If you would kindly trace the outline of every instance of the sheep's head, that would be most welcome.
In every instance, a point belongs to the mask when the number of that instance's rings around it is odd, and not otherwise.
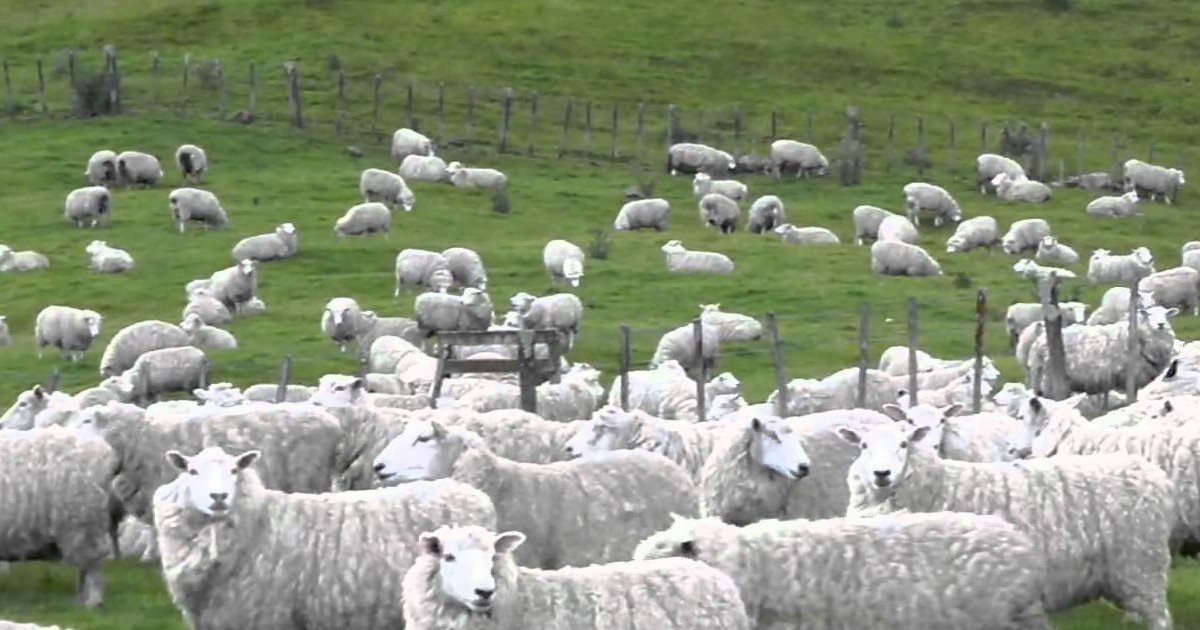
[[[470,612],[489,616],[496,603],[509,597],[506,580],[498,580],[498,576],[509,573],[500,567],[511,567],[513,560],[511,555],[525,540],[525,535],[515,531],[493,534],[481,526],[445,527],[419,535],[419,546],[422,554],[438,564],[436,581],[439,595],[453,604]]]
[[[1127,192],[1121,196],[1121,200],[1126,203],[1133,204],[1137,204],[1140,200],[1136,190]]]
[[[1186,183],[1185,177],[1183,171],[1179,169],[1172,168],[1168,170],[1175,178],[1177,182],[1177,185],[1181,186]]]
[[[30,389],[20,393],[15,402],[0,418],[0,429],[15,430],[28,430],[33,428],[36,415],[48,407],[50,394],[43,389],[41,385],[36,385]]]
[[[363,379],[353,376],[334,374],[326,374],[319,379],[317,390],[308,401],[315,405],[334,408],[354,406],[365,403],[365,384]]]
[[[395,203],[402,206],[406,212],[411,212],[415,204],[415,197],[411,190],[406,185],[402,185],[400,190],[396,196]]]
[[[188,502],[192,508],[209,517],[222,518],[228,514],[237,500],[238,484],[242,471],[249,467],[260,455],[260,451],[252,450],[237,456],[228,455],[221,447],[208,447],[190,458],[177,451],[168,451],[165,455],[166,459],[180,474],[176,481],[182,499]]]
[[[571,287],[579,287],[581,280],[584,275],[583,261],[576,258],[569,258],[563,262],[563,275]]]
[[[564,449],[569,457],[578,458],[628,447],[639,424],[634,413],[625,411],[615,406],[608,405],[600,408],[593,415],[591,419],[583,423],[579,430],[564,445]]]
[[[192,334],[200,330],[204,325],[204,323],[200,316],[196,313],[189,313],[182,321],[179,326],[185,333]]]
[[[453,161],[446,166],[446,171],[452,176],[462,171],[464,167],[461,163],[457,161]]]
[[[869,428],[843,426],[838,429],[839,436],[847,442],[860,448],[860,456],[850,465],[849,478],[878,498],[883,498],[892,495],[904,479],[910,455],[926,437],[930,429],[926,426],[911,426],[906,423],[895,423],[874,426]]]
[[[712,400],[707,411],[707,419],[711,421],[720,420],[749,406],[747,402],[739,393],[724,393],[713,396]]]
[[[103,241],[98,240],[94,240],[85,248],[85,252],[90,255],[96,255],[104,250],[107,244]]]
[[[6,262],[12,257],[13,253],[10,247],[4,245],[0,245],[0,264],[4,264]]]
[[[721,303],[715,303],[711,304],[700,304],[699,307],[702,315],[720,312]]]
[[[257,263],[251,259],[246,259],[239,262],[237,266],[240,275],[249,278],[255,275],[257,267]]]
[[[896,422],[904,424],[908,430],[923,427],[928,429],[920,439],[914,440],[916,446],[924,449],[933,454],[940,454],[942,441],[945,433],[946,421],[960,410],[961,406],[957,404],[953,404],[940,408],[926,404],[919,404],[903,409],[896,405],[884,405],[883,412]]]
[[[679,240],[672,240],[661,246],[661,251],[665,254],[671,255],[669,254],[683,253],[686,251],[681,241]]]
[[[1154,259],[1150,250],[1145,247],[1138,247],[1131,252],[1132,256],[1140,263],[1148,266],[1154,264]]]
[[[1055,237],[1050,235],[1045,235],[1041,240],[1039,244],[1040,247],[1046,250],[1049,250],[1055,248],[1057,244],[1057,241]]]
[[[1173,307],[1168,309],[1158,305],[1152,305],[1139,308],[1139,317],[1143,321],[1146,328],[1154,332],[1162,332],[1169,333],[1173,336],[1173,329],[1169,321],[1169,317],[1173,317],[1179,313],[1179,309]]]
[[[1039,457],[1048,457],[1055,453],[1059,444],[1071,428],[1073,423],[1066,422],[1054,423],[1051,417],[1050,403],[1037,396],[1033,396],[1021,403],[1017,415],[1018,427],[1007,436],[1009,444],[1009,452],[1018,458]]]
[[[354,314],[360,312],[358,305],[352,298],[334,298],[327,303],[325,310],[325,317],[329,319],[334,326],[340,326],[350,320]]]
[[[1022,259],[1013,265],[1012,270],[1018,274],[1024,274],[1032,269],[1036,268],[1036,264],[1030,259]]]
[[[211,385],[206,389],[193,389],[193,396],[203,405],[214,407],[234,407],[245,403],[246,399],[241,390],[229,383],[216,383]]]
[[[1006,184],[1010,182],[1010,178],[1008,174],[1001,172],[993,177],[990,183],[995,188],[999,189]]]
[[[467,287],[463,292],[461,298],[462,303],[468,308],[475,312],[488,314],[487,321],[491,321],[492,304],[490,298],[487,293],[478,289],[471,287]]]
[[[811,461],[800,439],[792,430],[791,426],[781,419],[768,417],[754,417],[749,420],[746,428],[751,437],[748,456],[750,462],[786,479],[799,480],[808,474]]]
[[[1035,395],[1028,387],[1021,383],[1005,383],[993,398],[993,402],[1004,409],[1009,415],[1015,415],[1019,409],[1019,405]]]
[[[373,469],[380,483],[386,485],[421,480],[433,480],[451,476],[454,465],[465,446],[463,435],[455,431],[449,431],[437,421],[416,421],[408,424],[402,433],[393,439],[374,460]]]
[[[296,234],[296,228],[291,222],[282,224],[276,228],[276,234],[280,236],[290,236]]]
[[[701,530],[730,528],[730,526],[707,520],[691,519],[675,514],[671,514],[673,522],[669,528],[652,535],[639,544],[634,553],[634,559],[640,561],[673,557],[682,557],[692,559],[700,559],[700,553],[702,548],[707,550],[709,546],[700,544],[697,540],[698,534],[708,533]],[[724,548],[728,543],[716,545],[718,549]]]
[[[1104,249],[1095,249],[1090,257],[1090,261],[1096,261],[1110,255],[1110,250]]]
[[[523,313],[528,310],[529,306],[537,297],[533,295],[525,292],[519,292],[510,297],[509,304],[511,309],[519,313]]]
[[[101,315],[93,311],[87,310],[81,314],[89,335],[94,339],[100,335],[102,323],[103,319]]]
[[[781,236],[785,236],[800,229],[789,223],[784,223],[774,228],[772,231]]]

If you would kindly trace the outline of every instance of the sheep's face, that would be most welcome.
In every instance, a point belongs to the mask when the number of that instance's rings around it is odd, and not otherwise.
[[[180,324],[181,329],[190,334],[199,331],[203,325],[203,321],[197,313],[189,313]]]
[[[256,264],[254,260],[250,259],[242,260],[238,265],[238,269],[240,274],[245,277],[251,277],[255,274],[256,268]]]
[[[1043,250],[1051,250],[1056,247],[1057,243],[1055,237],[1047,235],[1042,238],[1040,242],[1040,245]]]
[[[94,256],[103,251],[105,245],[104,241],[94,240],[85,248],[85,252],[90,255]]]
[[[453,284],[453,277],[450,271],[443,269],[437,269],[430,274],[426,284],[431,291],[442,293],[447,293]]]
[[[962,249],[965,244],[965,240],[957,234],[952,236],[948,240],[946,249],[947,253],[954,253]]]
[[[90,311],[88,311],[84,316],[84,322],[89,334],[93,339],[99,336],[101,331],[102,319],[100,315]]]
[[[317,390],[310,399],[311,403],[315,405],[334,408],[356,406],[364,401],[364,383],[361,378],[343,375],[323,375],[319,381]]]
[[[456,438],[450,435],[441,424],[434,421],[409,423],[402,433],[391,441],[375,459],[373,469],[381,483],[386,484],[443,478],[450,475],[458,453],[452,447]]]
[[[463,165],[457,161],[453,161],[446,166],[446,170],[448,174],[452,177],[463,170]]]
[[[1144,265],[1152,265],[1154,261],[1153,256],[1149,249],[1145,247],[1140,247],[1133,250],[1132,255],[1138,262]]]
[[[1174,334],[1169,319],[1179,313],[1179,308],[1173,308],[1167,309],[1161,306],[1155,305],[1140,309],[1140,316],[1149,330],[1156,332],[1162,332]]]
[[[579,287],[581,279],[584,275],[583,262],[574,258],[566,260],[563,264],[563,275],[571,287]]]
[[[241,471],[250,466],[259,456],[259,451],[252,450],[235,457],[218,447],[208,447],[190,458],[174,450],[166,452],[166,460],[181,473],[177,480],[181,488],[183,498],[196,510],[210,517],[221,518],[227,515],[237,499],[237,484]]]
[[[993,401],[1011,415],[1015,415],[1020,404],[1034,395],[1024,384],[1018,383],[1006,383],[996,394],[993,398]]]
[[[1133,204],[1137,204],[1140,199],[1136,191],[1130,191],[1121,196],[1121,199],[1126,203]]]
[[[536,297],[534,295],[524,292],[519,292],[511,297],[509,301],[510,308],[518,313],[522,313],[528,310],[529,306]]]
[[[756,417],[750,420],[750,429],[752,433],[749,455],[751,462],[761,466],[787,479],[798,480],[806,476],[811,462],[799,438],[792,430],[790,426],[780,419]]]
[[[282,236],[290,236],[295,234],[296,230],[295,226],[291,223],[284,223],[277,227],[276,231],[277,235]]]
[[[19,394],[14,404],[0,418],[0,429],[19,430],[28,430],[33,428],[36,415],[46,409],[49,403],[49,396],[39,384],[30,389]]]
[[[431,533],[420,534],[419,542],[422,553],[435,559],[438,563],[438,585],[442,596],[474,613],[488,613],[495,603],[497,590],[496,563],[507,559],[512,552],[524,542],[525,536],[518,532],[507,532],[494,535],[480,527],[443,527]]]
[[[1010,181],[1009,176],[1005,173],[1002,172],[994,176],[990,182],[992,186],[998,189]]]
[[[744,398],[739,394],[733,393],[721,394],[714,396],[707,414],[709,420],[719,420],[729,415],[737,412],[745,408],[748,404]]]
[[[708,387],[711,392],[715,394],[735,394],[740,392],[740,382],[731,372],[724,372],[710,380]]]
[[[617,450],[629,442],[629,434],[636,423],[633,414],[612,406],[605,406],[593,414],[593,418],[585,423],[576,434],[565,443],[564,450],[570,457],[585,457],[601,453]]]
[[[12,257],[12,250],[8,247],[0,244],[0,265],[8,261],[8,259]]]
[[[941,408],[926,404],[920,404],[903,409],[896,405],[884,405],[883,412],[909,431],[923,427],[928,429],[920,439],[914,441],[915,447],[925,449],[928,453],[940,455],[941,451],[941,444],[944,437],[946,421],[961,409],[960,405],[954,404]]]
[[[903,479],[910,453],[929,431],[928,427],[909,427],[904,424],[896,423],[891,425],[879,425],[868,429],[841,427],[838,432],[842,439],[860,448],[859,457],[851,464],[850,475],[876,493],[891,493]]]
[[[395,203],[402,206],[406,212],[410,212],[415,205],[415,197],[411,191],[405,186],[403,186],[395,199]]]
[[[665,254],[669,254],[683,253],[686,251],[680,240],[672,240],[662,246],[661,251]]]
[[[1034,265],[1033,261],[1029,259],[1021,259],[1016,263],[1012,267],[1013,271],[1019,274],[1023,274],[1030,270]]]
[[[697,530],[703,522],[672,514],[673,523],[668,529],[654,534],[639,544],[634,553],[634,559],[640,561],[673,557],[682,557],[692,559],[699,559],[700,545],[697,544]]]
[[[357,310],[357,306],[352,300],[344,298],[332,300],[328,303],[325,310],[327,319],[328,317],[334,326],[340,326],[344,323],[348,323],[353,313]]]
[[[1060,441],[1061,441],[1070,425],[1066,422],[1061,430],[1053,430],[1049,410],[1043,400],[1035,396],[1021,403],[1017,416],[1018,422],[1017,428],[1007,436],[1010,452],[1018,458],[1037,457],[1046,457],[1054,454]]]

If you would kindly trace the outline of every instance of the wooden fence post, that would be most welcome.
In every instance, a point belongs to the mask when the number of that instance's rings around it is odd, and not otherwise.
[[[857,394],[857,407],[863,409],[866,405],[867,375],[869,356],[868,358],[869,344],[869,304],[864,301],[860,306],[859,335],[859,372]]]
[[[614,161],[619,159],[619,141],[618,137],[619,129],[619,105],[614,103],[611,114],[611,128],[612,150],[611,157]]]
[[[538,119],[539,95],[536,90],[531,94],[530,109],[530,130],[527,151],[527,155],[534,156],[537,136],[538,132]]]
[[[415,87],[413,82],[410,78],[406,83],[406,116],[408,128],[415,130],[417,126],[414,109],[415,107]]]
[[[60,369],[56,366],[47,378],[43,383],[43,389],[49,393],[53,393],[58,390],[61,377]]]
[[[666,133],[665,133],[667,149],[669,150],[672,145],[675,144],[675,133],[677,126],[677,119],[676,121],[677,112],[676,105],[672,104],[667,107],[667,120]]]
[[[788,395],[787,382],[784,367],[781,344],[778,331],[776,317],[774,312],[767,312],[766,321],[771,343],[776,389],[776,399],[775,412],[778,417],[786,417],[788,406]]]
[[[206,357],[202,360],[198,383],[199,389],[207,389],[210,383],[211,371],[211,363]]]
[[[435,135],[435,143],[439,144],[443,142],[444,136],[445,91],[444,90],[444,83],[438,82],[437,86],[438,90],[437,113],[437,117]]]
[[[248,90],[248,108],[247,112],[249,120],[253,121],[256,114],[258,80],[256,64],[252,60],[249,67]]]
[[[512,88],[505,87],[502,93],[502,107],[501,124],[499,134],[498,151],[503,154],[507,148],[507,139],[510,122],[512,101],[514,96]]]
[[[1149,162],[1153,164],[1155,159],[1155,141],[1152,137],[1149,142],[1147,158]]]
[[[1085,173],[1085,151],[1086,147],[1085,142],[1085,132],[1082,128],[1079,132],[1078,143],[1078,174],[1081,178]]]
[[[40,106],[43,115],[47,115],[49,111],[48,105],[45,94],[45,84],[43,66],[43,61],[40,53],[35,59],[38,84],[38,91]]]
[[[151,104],[152,108],[157,109],[158,105],[159,87],[159,81],[161,65],[161,57],[158,51],[151,52]]]
[[[988,127],[990,123],[986,119],[981,122],[980,133],[980,153],[983,154],[988,152],[987,147]]]
[[[120,75],[116,47],[110,44],[103,47],[103,52],[105,60],[105,70],[108,77],[108,84],[109,92],[108,96],[110,111],[115,114],[120,114],[122,110],[120,91]]]
[[[630,338],[630,329],[628,325],[621,324],[620,329],[620,373],[621,393],[620,402],[622,410],[629,411],[629,373],[631,365]]]
[[[69,50],[67,58],[68,64],[68,72],[69,86],[71,90],[72,110],[74,111],[79,104],[77,101],[77,94],[76,89],[77,85],[76,68],[76,58],[74,50]]]
[[[275,396],[275,402],[280,403],[285,402],[286,398],[292,365],[292,356],[289,354],[283,357],[280,365],[276,391]]]
[[[813,135],[813,115],[811,110],[807,110],[806,141],[810,144],[815,144]]]
[[[1062,315],[1059,306],[1059,287],[1060,279],[1056,273],[1052,272],[1050,278],[1049,295],[1042,298],[1047,300],[1043,305],[1044,322],[1048,357],[1046,374],[1029,374],[1033,382],[1029,384],[1036,392],[1040,384],[1043,395],[1052,400],[1061,400],[1069,395],[1069,387],[1065,372],[1065,350],[1062,333]]]
[[[1048,143],[1049,130],[1047,122],[1041,122],[1039,129],[1038,152],[1038,181],[1045,181],[1047,169]]]
[[[1120,160],[1120,152],[1121,146],[1119,137],[1114,135],[1112,145],[1110,167],[1109,173],[1114,182],[1122,180],[1123,171],[1122,164]]]
[[[644,151],[644,138],[645,116],[645,106],[643,102],[637,103],[636,118],[636,128],[635,132],[636,138],[636,157],[639,161],[643,159]]]
[[[467,101],[467,142],[471,142],[474,134],[475,124],[475,103],[476,97],[474,85],[468,86]]]
[[[378,127],[378,121],[381,107],[382,87],[383,74],[375,74],[373,78],[373,100],[371,124],[370,128],[372,133],[377,133]]]
[[[5,105],[9,115],[15,117],[16,109],[14,96],[11,83],[9,62],[6,58],[2,61],[5,86]]]
[[[299,86],[299,80],[297,67],[295,62],[289,61],[284,63],[284,72],[287,83],[287,94],[292,121],[292,125],[297,128],[303,128],[304,126]]]
[[[215,62],[215,66],[218,82],[218,120],[224,120],[227,106],[227,87],[225,74],[218,58]]]
[[[334,122],[335,132],[340,136],[344,136],[345,132],[345,110],[346,106],[345,101],[345,75],[343,70],[340,66],[337,70],[336,81],[335,121]]]
[[[892,171],[894,159],[894,150],[895,128],[896,118],[894,113],[890,116],[887,137],[887,142],[885,152],[885,169],[888,174]]]
[[[976,325],[974,339],[974,379],[972,391],[973,413],[981,413],[982,395],[982,375],[984,351],[987,298],[985,289],[980,289],[977,294],[975,313]]]
[[[701,319],[697,318],[692,321],[694,345],[694,355],[700,362],[699,368],[696,373],[696,391],[698,420],[702,423],[706,421],[706,401],[705,387],[707,380],[707,369],[704,354],[703,328]]]
[[[569,137],[569,129],[572,115],[573,99],[568,96],[564,109],[564,113],[561,133],[557,157],[560,159],[566,154]]]
[[[771,110],[770,129],[770,137],[771,143],[778,139],[778,116],[776,110]]]
[[[925,141],[923,121],[923,115],[917,115],[917,130],[918,136],[917,157],[918,175],[924,175],[926,154],[925,147]]]
[[[734,108],[733,112],[734,118],[734,144],[736,151],[739,155],[744,153],[742,142],[742,131],[743,119],[742,114],[739,108]]]
[[[532,330],[521,330],[518,334],[518,349],[520,400],[522,410],[531,413],[537,413],[537,375],[534,369],[535,353]]]
[[[186,118],[188,111],[188,89],[191,60],[190,54],[185,54],[183,58],[182,67],[181,105],[180,110],[182,116]]]
[[[1138,279],[1131,282],[1128,321],[1128,348],[1126,356],[1125,377],[1125,387],[1128,404],[1136,403],[1137,385],[1136,379],[1137,365],[1141,358],[1141,350],[1137,336],[1138,316],[1140,297]]]
[[[907,302],[908,344],[908,366],[909,402],[910,406],[916,406],[918,402],[918,381],[917,377],[918,369],[917,353],[918,349],[918,336],[917,303],[915,297],[910,297]]]
[[[954,119],[949,116],[949,132],[948,155],[948,170],[952,173],[956,165],[955,158],[955,145],[956,137]]]
[[[584,129],[584,160],[590,159],[591,147],[592,125],[592,103],[589,99],[585,104]]]

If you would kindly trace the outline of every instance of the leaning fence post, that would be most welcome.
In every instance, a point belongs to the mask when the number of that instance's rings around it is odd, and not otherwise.
[[[292,364],[292,356],[289,354],[283,357],[280,364],[278,380],[275,395],[275,402],[280,403],[285,402],[287,394],[288,386]]]
[[[535,156],[535,148],[538,130],[538,119],[539,95],[536,91],[531,94],[530,109],[530,129],[527,150],[527,155],[531,156]]]
[[[619,129],[619,108],[618,104],[614,103],[611,114],[611,128],[612,150],[611,156],[614,161],[619,159],[619,141],[618,137]]]
[[[896,118],[894,113],[890,117],[887,135],[887,142],[885,152],[885,169],[888,174],[892,171],[894,157],[894,148],[895,128]]]
[[[103,52],[105,59],[105,70],[109,80],[108,84],[109,92],[108,97],[109,101],[110,111],[115,114],[121,114],[120,79],[117,54],[115,46],[110,44],[103,47]]]
[[[636,128],[635,132],[636,138],[636,156],[639,161],[643,158],[644,152],[644,137],[645,115],[645,108],[644,103],[640,102],[637,104],[636,117]]]
[[[152,108],[157,109],[158,105],[159,85],[159,79],[161,63],[161,58],[158,51],[151,52],[151,104]]]
[[[249,68],[248,88],[249,92],[248,97],[248,104],[247,116],[250,121],[253,121],[256,113],[257,94],[258,86],[258,81],[256,64],[252,61]]]
[[[201,367],[198,382],[199,389],[207,389],[209,385],[211,365],[208,358],[204,358],[201,363]]]
[[[563,121],[557,157],[560,159],[566,154],[569,137],[569,129],[572,115],[573,99],[568,96],[564,109]]]
[[[1081,178],[1085,173],[1085,151],[1086,147],[1085,142],[1085,132],[1082,128],[1079,132],[1078,145],[1078,174]]]
[[[705,387],[707,380],[707,362],[704,357],[703,325],[700,318],[695,318],[692,323],[694,346],[694,355],[699,362],[699,366],[696,373],[696,384],[697,410],[699,422],[706,422],[706,396]]]
[[[672,104],[667,107],[667,121],[665,137],[666,137],[666,148],[669,150],[672,145],[675,144],[675,133],[677,126],[677,119],[676,121],[677,112],[676,105]]]
[[[1139,342],[1136,335],[1140,297],[1139,292],[1139,281],[1135,279],[1131,284],[1130,291],[1128,322],[1128,347],[1126,355],[1125,380],[1126,397],[1129,404],[1136,402],[1137,388],[1136,378],[1138,361],[1140,360],[1140,351]]]
[[[776,399],[775,412],[778,417],[785,417],[788,409],[788,395],[787,384],[782,355],[782,348],[777,327],[775,312],[767,312],[766,317],[767,327],[771,342],[776,391]]]
[[[435,143],[439,144],[443,141],[444,135],[444,124],[445,98],[444,83],[438,82],[437,120],[435,134]]]
[[[297,128],[303,128],[304,126],[299,88],[297,67],[295,62],[289,61],[284,63],[284,71],[287,82],[287,94],[292,120],[292,125]]]
[[[972,391],[973,413],[981,413],[982,397],[982,376],[984,349],[986,314],[986,290],[980,289],[977,294],[975,313],[976,326],[974,338],[974,379]]]
[[[631,365],[630,340],[630,329],[628,325],[621,324],[620,329],[620,373],[621,393],[620,402],[622,410],[629,411],[629,373]]]
[[[866,400],[869,342],[869,303],[863,302],[860,307],[859,334],[859,369],[857,395],[857,408],[866,408]]]
[[[592,125],[592,103],[589,99],[585,105],[584,130],[584,160],[590,159],[591,147]]]
[[[537,385],[536,380],[537,376],[533,366],[534,356],[533,330],[520,330],[518,334],[518,347],[517,351],[519,376],[520,399],[521,407],[525,412],[537,414]]]
[[[345,75],[343,70],[340,66],[337,70],[336,82],[335,122],[334,123],[336,133],[340,136],[344,135],[345,131]]]
[[[501,153],[505,153],[507,146],[507,139],[509,128],[511,113],[511,107],[514,94],[512,88],[504,88],[502,95],[502,109],[501,124],[499,133],[498,150]]]
[[[5,104],[10,116],[15,116],[16,110],[11,82],[9,62],[7,58],[3,60],[3,70],[5,86]]]
[[[36,58],[36,67],[38,83],[38,87],[39,101],[41,105],[41,110],[43,115],[47,115],[49,111],[48,105],[46,101],[45,90],[45,85],[43,67],[43,61],[40,53]]]
[[[918,369],[918,336],[917,303],[915,297],[909,297],[907,303],[908,342],[909,400],[910,406],[916,406],[918,402],[918,381],[917,377]]]
[[[186,117],[188,108],[188,88],[191,60],[190,54],[185,54],[183,58],[182,69],[181,102],[180,110],[182,116]]]
[[[407,126],[411,129],[416,129],[416,124],[414,108],[415,106],[415,88],[413,80],[409,79],[406,83],[406,110]]]
[[[925,161],[926,157],[924,128],[922,115],[917,115],[917,122],[918,143],[917,150],[917,160],[918,174],[923,176],[925,167]]]
[[[381,105],[382,80],[383,80],[382,74],[375,74],[373,78],[373,99],[371,123],[371,132],[376,133],[378,129],[378,122]]]

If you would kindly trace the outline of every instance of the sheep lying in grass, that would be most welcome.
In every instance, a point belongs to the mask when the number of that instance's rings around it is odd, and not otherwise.
[[[246,388],[243,393],[248,402],[266,402],[275,403],[279,385],[272,383],[259,383]],[[309,400],[316,389],[309,386],[295,384],[287,384],[282,402],[303,402]]]
[[[100,334],[103,320],[102,316],[94,311],[62,306],[53,305],[46,307],[39,312],[35,320],[34,339],[40,359],[44,347],[55,346],[62,357],[69,357],[71,361],[79,361]]]
[[[119,182],[116,164],[117,154],[110,150],[101,150],[96,152],[89,158],[84,173],[86,183],[93,186],[102,186],[111,187],[116,186]]]
[[[215,195],[205,190],[185,187],[173,190],[168,197],[169,206],[178,229],[181,234],[186,231],[186,225],[188,221],[195,221],[200,222],[207,226],[220,228],[228,223],[228,216]]]
[[[634,552],[636,560],[683,557],[699,560],[730,575],[738,585],[750,619],[764,629],[777,622],[803,620],[805,627],[850,628],[1050,628],[1040,597],[1037,551],[1030,539],[1000,517],[946,512],[929,514],[900,514],[858,519],[763,521],[740,528],[714,519],[677,519],[670,528],[645,539]],[[896,580],[888,571],[894,567],[904,567],[904,580]],[[951,576],[945,568],[957,567]]]
[[[93,272],[110,274],[125,272],[133,269],[135,264],[131,255],[124,250],[112,247],[103,241],[94,240],[84,249],[89,258],[89,267]]]
[[[827,159],[815,145],[787,139],[773,141],[770,150],[771,173],[778,179],[784,171],[796,170],[796,177],[826,176],[829,163]]]
[[[1053,265],[1072,265],[1079,263],[1079,257],[1075,250],[1063,244],[1059,243],[1055,237],[1049,235],[1042,238],[1038,245],[1037,252],[1034,257],[1037,261]]]
[[[201,350],[232,350],[238,347],[236,338],[230,332],[211,326],[205,325],[199,315],[193,313],[186,316],[179,326],[188,336],[190,344]]]
[[[905,346],[891,346],[881,353],[878,370],[890,376],[906,376],[909,372],[909,349]],[[937,359],[925,352],[918,349],[916,353],[918,373],[958,367],[973,361],[972,359],[955,360]]]
[[[456,188],[469,189],[481,189],[496,193],[502,193],[506,191],[508,181],[507,176],[498,170],[487,168],[468,168],[457,162],[451,162],[447,167],[450,181]]]
[[[955,232],[947,241],[946,251],[950,253],[959,252],[965,252],[982,247],[987,248],[990,252],[993,246],[1000,242],[1000,237],[996,220],[989,216],[980,216],[961,222],[956,228]]]
[[[550,278],[552,284],[557,285],[561,283],[568,285],[573,288],[579,287],[584,271],[585,254],[581,248],[571,242],[560,239],[548,241],[543,250],[543,265]]]
[[[1116,192],[1120,192],[1123,187],[1121,183],[1114,182],[1109,172],[1093,172],[1080,175],[1067,177],[1064,185],[1069,188],[1078,188],[1084,190],[1107,190]]]
[[[852,212],[852,219],[855,229],[855,243],[862,246],[866,239],[877,239],[879,227],[884,219],[895,214],[884,209],[868,205],[859,205]]]
[[[899,241],[878,240],[871,246],[871,268],[874,273],[881,275],[893,275],[919,277],[928,276],[938,276],[943,274],[940,265],[922,248]]]
[[[64,204],[64,214],[68,221],[73,222],[76,227],[82,227],[85,221],[89,222],[91,227],[103,226],[111,212],[111,195],[107,188],[100,186],[92,186],[74,190],[68,194]]]
[[[1022,219],[1013,223],[1001,240],[1003,252],[1013,255],[1029,251],[1036,250],[1044,238],[1051,235],[1050,226],[1044,219]]]
[[[399,167],[399,175],[406,180],[430,183],[437,183],[450,181],[444,160],[435,156],[425,156],[412,154],[404,157]]]
[[[749,210],[746,228],[749,233],[758,234],[772,231],[777,227],[784,224],[786,220],[785,211],[783,203],[776,195],[765,195],[754,201]]]
[[[257,263],[253,260],[242,260],[237,264],[213,273],[207,281],[207,287],[210,295],[222,302],[231,313],[239,313],[244,305],[257,295],[258,271]]]
[[[1153,199],[1160,198],[1170,205],[1176,200],[1179,190],[1185,182],[1184,174],[1181,170],[1153,165],[1134,159],[1129,159],[1123,165],[1125,187],[1126,191],[1136,192],[1139,197]]]
[[[184,144],[177,149],[174,155],[175,162],[181,176],[185,182],[200,182],[207,171],[208,165],[207,155],[204,150],[194,144]]]
[[[1085,210],[1088,215],[1101,217],[1116,218],[1132,216],[1138,214],[1140,199],[1137,192],[1131,191],[1118,196],[1103,196],[1095,199],[1088,203]]]
[[[1139,295],[1150,294],[1154,304],[1168,308],[1175,307],[1182,312],[1188,312],[1194,315],[1200,315],[1200,293],[1197,288],[1200,283],[1200,272],[1189,267],[1178,267],[1153,273],[1141,279],[1138,284]]]
[[[753,341],[761,338],[763,329],[761,322],[752,317],[736,313],[729,313],[721,311],[720,304],[700,305],[701,310],[700,317],[703,323],[716,327],[718,331],[718,340],[722,343],[742,342]]]
[[[103,377],[116,376],[131,368],[142,354],[155,350],[189,345],[188,335],[176,325],[156,320],[148,320],[129,325],[117,332],[110,341],[101,359],[99,371]]]
[[[906,216],[912,224],[919,227],[920,223],[919,213],[923,211],[935,213],[934,225],[939,226],[947,220],[958,222],[962,220],[962,213],[960,207],[950,194],[944,188],[923,182],[915,182],[904,185],[903,192],[906,209]]]
[[[48,269],[49,261],[47,257],[35,251],[14,251],[8,246],[0,244],[0,273],[11,272],[23,272]]]
[[[231,256],[236,263],[243,260],[268,261],[285,259],[295,255],[298,249],[298,240],[295,226],[291,223],[284,223],[276,227],[273,233],[252,236],[241,240],[231,249]]]
[[[701,273],[721,275],[733,274],[734,264],[727,256],[716,252],[690,251],[685,248],[680,240],[672,240],[662,246],[666,266],[668,273]]]
[[[1049,200],[1051,196],[1051,190],[1046,184],[1023,177],[1016,179],[1010,177],[1004,173],[1000,173],[991,181],[992,185],[996,191],[997,197],[1005,201],[1027,203],[1040,203]]]
[[[668,148],[667,157],[667,171],[673,176],[681,172],[686,173],[697,173],[701,172],[714,176],[722,176],[736,168],[736,162],[731,154],[702,144],[684,143],[676,143]]]
[[[391,221],[391,213],[386,205],[376,202],[370,202],[354,205],[334,223],[334,235],[340,238],[349,235],[360,235],[390,231]]]
[[[526,534],[512,531],[497,535],[481,527],[449,527],[420,535],[420,555],[403,579],[404,625],[410,630],[433,630],[444,629],[475,630],[537,628],[543,630],[615,629],[696,630],[749,630],[751,626],[734,583],[726,574],[694,560],[676,558],[637,562],[622,562],[543,572],[518,566],[514,560],[523,553]],[[528,545],[537,544],[533,535]]]
[[[628,231],[642,229],[653,229],[660,232],[667,229],[669,217],[669,202],[663,198],[633,200],[623,205],[614,221],[613,228],[618,231]]]
[[[786,223],[777,227],[773,231],[778,235],[783,243],[790,245],[831,245],[840,244],[840,239],[830,230],[820,227],[798,227]]]
[[[1006,174],[1010,179],[1018,180],[1026,177],[1023,167],[1016,161],[1002,155],[985,153],[978,156],[976,160],[976,180],[981,194],[985,194],[990,191],[995,191],[994,179],[1001,174]]]
[[[415,205],[415,197],[400,175],[379,169],[370,168],[363,171],[360,177],[359,189],[365,203],[372,202],[379,202],[394,208],[398,206],[403,207],[406,212],[411,211]]]
[[[1114,284],[1122,286],[1128,286],[1133,282],[1145,277],[1155,272],[1153,256],[1148,248],[1141,247],[1133,249],[1129,255],[1112,255],[1107,249],[1096,249],[1089,259],[1087,276],[1090,283],[1095,284]]]

